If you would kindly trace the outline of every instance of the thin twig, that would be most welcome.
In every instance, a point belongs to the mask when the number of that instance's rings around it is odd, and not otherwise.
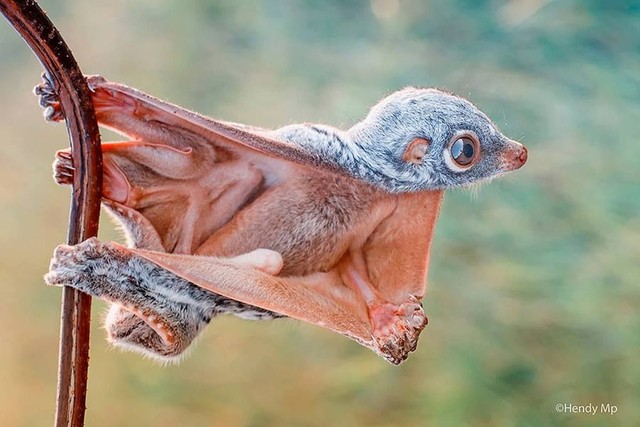
[[[75,244],[97,235],[102,181],[102,162],[98,127],[87,84],[71,52],[57,30],[34,0],[0,0],[0,10],[37,56],[54,84],[65,116],[72,151],[75,170],[68,233],[68,244]],[[56,416],[55,426],[78,427],[84,425],[89,349],[89,336],[91,301],[89,296],[66,286],[63,291]]]

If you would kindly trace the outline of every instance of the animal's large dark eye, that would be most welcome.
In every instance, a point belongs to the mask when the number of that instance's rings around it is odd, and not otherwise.
[[[470,164],[473,160],[475,149],[473,141],[468,138],[465,137],[457,139],[452,145],[451,148],[451,155],[454,161],[461,166],[466,166]]]
[[[449,152],[451,158],[455,164],[455,166],[465,169],[470,167],[474,164],[478,157],[479,151],[479,147],[477,142],[474,138],[467,136],[462,136],[454,140],[450,145]]]

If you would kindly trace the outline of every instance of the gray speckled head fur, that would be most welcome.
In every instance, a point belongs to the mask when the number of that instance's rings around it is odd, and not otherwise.
[[[394,193],[427,190],[445,189],[485,181],[522,166],[527,160],[527,150],[523,145],[504,136],[488,117],[467,100],[436,89],[405,88],[386,97],[373,107],[365,119],[344,132],[329,126],[308,124],[286,126],[272,132],[267,135],[299,146],[317,157],[317,164],[330,164],[333,168]],[[476,154],[473,164],[466,168],[456,168],[450,153],[451,144],[463,135],[477,141]],[[428,141],[425,154],[418,162],[407,161],[405,154],[415,138],[422,138]]]
[[[353,155],[339,163],[350,163],[348,168],[357,176],[394,192],[442,189],[466,185],[490,179],[503,173],[521,167],[527,159],[526,148],[519,143],[508,138],[501,133],[488,117],[467,100],[435,89],[420,89],[408,87],[385,98],[372,108],[366,118],[347,131],[345,141]],[[448,152],[450,144],[461,135],[476,135],[480,148],[478,160],[466,170],[460,170],[452,167]],[[415,138],[423,138],[429,141],[426,153],[420,164],[404,161],[403,156],[409,145]]]

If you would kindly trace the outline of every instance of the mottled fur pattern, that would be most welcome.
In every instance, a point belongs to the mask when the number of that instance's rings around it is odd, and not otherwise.
[[[394,193],[453,188],[492,179],[499,175],[502,167],[499,153],[515,143],[500,132],[494,123],[471,103],[463,98],[434,89],[423,89],[408,87],[385,98],[373,107],[365,119],[346,131],[323,125],[291,125],[273,132],[274,136],[299,145],[341,168],[345,173]],[[444,158],[446,145],[456,133],[462,130],[474,132],[479,139],[483,154],[479,164],[461,173],[447,168]],[[424,138],[430,142],[427,154],[420,165],[411,164],[403,161],[403,152],[414,138]]]
[[[45,276],[46,283],[68,285],[96,297],[113,303],[106,320],[106,327],[109,339],[115,345],[136,351],[164,362],[171,362],[181,355],[213,317],[219,314],[234,314],[246,319],[273,319],[281,316],[265,310],[222,297],[192,284],[188,281],[142,258],[125,253],[116,245],[93,238],[73,247],[61,245],[56,249],[49,273]]]

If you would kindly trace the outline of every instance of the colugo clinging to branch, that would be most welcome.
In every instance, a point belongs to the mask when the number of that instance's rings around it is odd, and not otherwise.
[[[129,247],[93,239],[72,247],[62,245],[56,249],[46,281],[52,285],[68,285],[113,303],[106,321],[109,338],[113,343],[164,360],[177,359],[214,315],[227,312],[248,318],[292,317],[342,333],[397,364],[416,348],[418,337],[427,322],[421,303],[425,292],[430,245],[444,190],[488,180],[521,167],[527,160],[527,148],[503,135],[486,115],[465,99],[434,89],[405,88],[385,98],[372,108],[366,118],[346,131],[323,125],[303,124],[269,130],[211,119],[94,75],[88,79],[99,124],[124,136],[124,141],[103,143],[104,167],[103,203],[124,228]],[[35,88],[48,120],[64,119],[50,84],[45,82]],[[68,151],[59,151],[54,167],[57,183],[71,184],[74,163]]]

